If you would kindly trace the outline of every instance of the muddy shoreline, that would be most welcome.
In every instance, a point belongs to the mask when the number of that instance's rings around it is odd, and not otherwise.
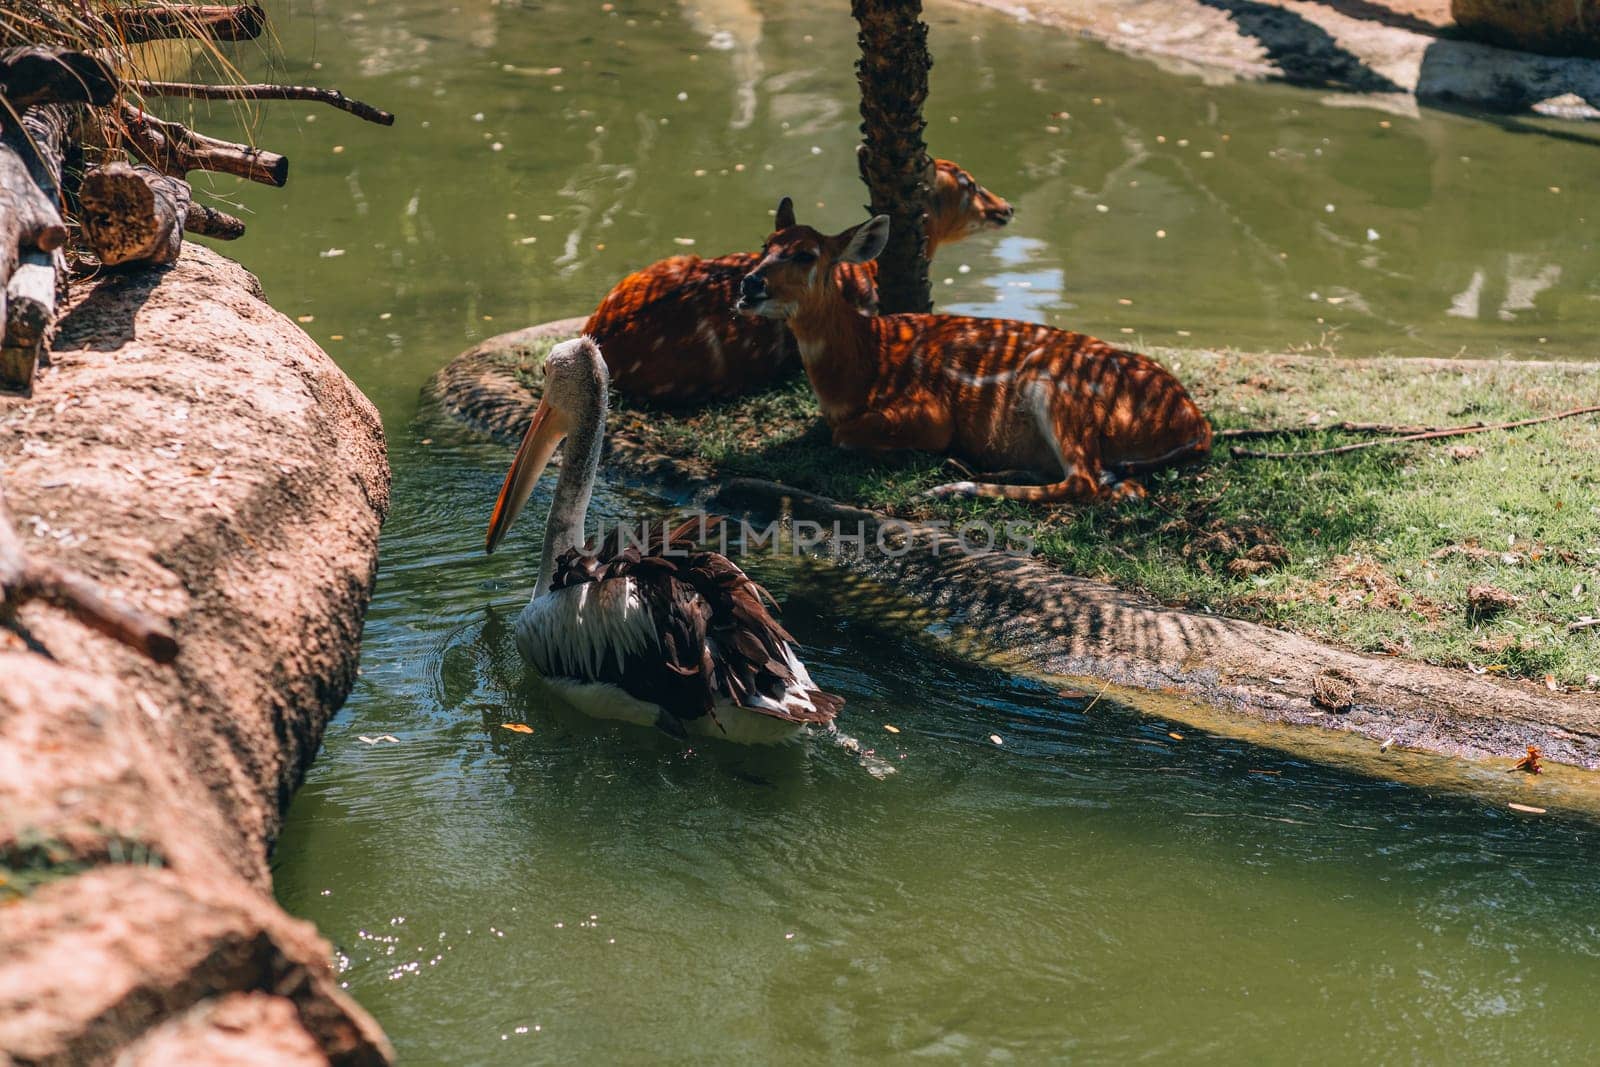
[[[895,518],[893,528],[912,527],[916,548],[897,556],[841,550],[836,557],[848,570],[884,584],[985,638],[988,645],[1035,672],[1079,677],[1191,699],[1256,720],[1344,732],[1373,743],[1509,764],[1529,744],[1539,744],[1550,759],[1586,769],[1600,768],[1600,699],[1590,694],[1553,694],[1532,683],[1498,679],[1394,657],[1359,654],[1255,623],[1173,609],[1099,581],[1075,577],[1034,559],[1002,555],[962,556],[950,534]],[[716,471],[642,448],[631,431],[643,416],[623,409],[613,419],[604,462],[609,475],[722,511],[763,521],[782,513],[829,526],[836,520],[874,532],[887,516],[771,482],[745,478],[723,479]],[[509,445],[518,441],[538,398],[507,368],[502,357],[554,336],[571,336],[584,321],[570,318],[491,339],[453,360],[430,381],[427,391],[443,412]]]
[[[375,1022],[338,986],[328,946],[311,925],[286,915],[272,899],[268,855],[291,797],[317,750],[325,724],[353,685],[390,485],[384,440],[376,409],[301,330],[266,303],[256,279],[236,263],[191,244],[175,268],[112,272],[74,287],[48,367],[36,378],[32,397],[0,397],[0,469],[26,550],[90,575],[108,594],[171,622],[181,649],[176,663],[161,667],[44,604],[28,604],[0,635],[0,1005],[0,1063],[385,1063],[393,1057]]]

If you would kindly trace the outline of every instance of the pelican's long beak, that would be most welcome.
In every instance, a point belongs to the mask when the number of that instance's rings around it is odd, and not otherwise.
[[[542,400],[520,445],[502,486],[492,514],[486,537],[486,552],[492,553],[526,503],[559,443],[568,432],[563,419],[547,402]]]

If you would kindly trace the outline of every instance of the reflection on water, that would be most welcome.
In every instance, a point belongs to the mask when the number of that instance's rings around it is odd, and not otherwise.
[[[922,638],[820,588],[806,569],[764,568],[820,682],[848,698],[844,726],[900,772],[880,781],[847,752],[819,740],[771,752],[697,746],[558,713],[531,690],[505,632],[535,578],[536,520],[490,560],[479,546],[508,452],[416,415],[419,386],[442,361],[484,335],[587,310],[621,273],[666,254],[754,248],[779,193],[796,194],[803,216],[837,228],[859,219],[852,24],[839,7],[764,0],[671,6],[424,0],[365,5],[273,3],[287,66],[246,55],[247,76],[334,85],[399,113],[392,131],[278,104],[255,138],[293,156],[295,180],[283,191],[217,185],[255,214],[237,254],[379,404],[391,435],[395,499],[358,684],[293,810],[274,862],[281,899],[337,942],[345,980],[413,1063],[671,1059],[792,1061],[924,1054],[958,1059],[1127,1058],[1578,1059],[1600,1035],[1586,993],[1600,973],[1595,832],[1576,822],[1344,774],[1170,720],[955,661]],[[1031,318],[1132,341],[1279,349],[1324,341],[1340,352],[1589,357],[1600,263],[1588,215],[1595,149],[1452,116],[1325,108],[1316,95],[1272,86],[1212,88],[1004,18],[941,4],[931,8],[936,66],[929,142],[1018,205],[1012,227],[947,250],[933,268],[942,307]],[[595,503],[612,520],[655,503],[612,489]]]
[[[383,1020],[409,1062],[857,1058],[912,1053],[1039,1059],[1042,1055],[1272,1057],[1328,1045],[1365,1059],[1574,1056],[1596,1038],[1586,992],[1600,970],[1600,920],[1591,828],[1558,819],[1527,820],[1496,805],[1358,778],[1092,698],[958,663],[857,603],[814,594],[805,570],[769,564],[757,574],[776,593],[821,685],[848,697],[844,726],[900,772],[882,781],[823,739],[771,751],[682,745],[647,730],[595,722],[546,707],[529,690],[508,629],[534,578],[538,523],[517,531],[493,559],[478,552],[480,527],[506,452],[431,422],[407,428],[408,440],[428,436],[427,461],[403,471],[398,496],[431,503],[396,512],[353,706],[336,720],[276,855],[279,897],[338,943],[346,983]],[[601,491],[595,507],[612,520],[651,506],[644,497]],[[505,720],[531,724],[531,736],[503,730]],[[363,743],[388,732],[399,744]]]

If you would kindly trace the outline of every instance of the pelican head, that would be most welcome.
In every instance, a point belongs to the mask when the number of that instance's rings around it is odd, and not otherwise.
[[[523,508],[561,440],[572,436],[551,515],[551,530],[569,531],[575,523],[579,532],[578,542],[553,544],[547,538],[546,557],[581,542],[581,529],[597,467],[607,405],[608,373],[599,348],[592,338],[584,336],[556,345],[545,359],[542,397],[501,488],[486,535],[486,552],[493,552]]]

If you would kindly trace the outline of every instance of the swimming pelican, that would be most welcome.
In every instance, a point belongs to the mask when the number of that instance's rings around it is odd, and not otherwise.
[[[743,743],[772,743],[793,737],[805,724],[831,724],[844,700],[819,690],[796,654],[793,639],[762,604],[772,598],[724,555],[693,549],[687,537],[696,520],[653,538],[648,551],[621,546],[620,529],[594,554],[585,553],[584,525],[601,454],[608,403],[608,372],[597,344],[586,336],[556,346],[546,358],[543,396],[502,486],[487,532],[486,551],[493,552],[526,502],[562,437],[569,439],[549,514],[536,587],[515,625],[516,644],[527,662],[577,708],[593,716],[656,726],[675,736],[706,735]]]

